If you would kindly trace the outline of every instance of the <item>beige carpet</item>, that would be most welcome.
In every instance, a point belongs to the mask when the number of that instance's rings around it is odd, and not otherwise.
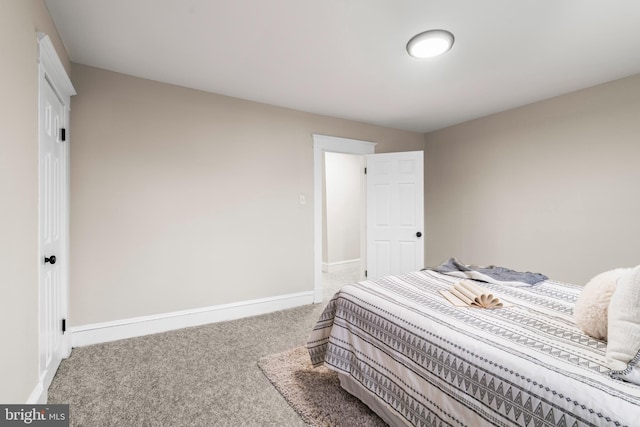
[[[324,304],[315,304],[284,310],[262,315],[83,347],[74,348],[69,358],[63,361],[48,392],[48,403],[64,403],[70,405],[70,427],[127,427],[131,426],[156,427],[303,427],[307,425],[293,408],[286,402],[259,368],[256,361],[266,355],[278,353],[304,344],[324,308]],[[349,271],[324,275],[325,303],[344,284],[353,282],[358,274],[357,268],[350,276]]]
[[[267,356],[259,360],[258,364],[268,379],[305,422],[312,426],[387,426],[384,422],[365,405],[340,387],[337,373],[322,367],[312,368],[306,347],[298,347],[282,353]]]

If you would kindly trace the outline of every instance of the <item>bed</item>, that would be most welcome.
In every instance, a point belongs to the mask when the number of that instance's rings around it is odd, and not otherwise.
[[[459,278],[431,270],[424,271],[361,282],[343,287],[326,306],[308,340],[307,345],[313,366],[323,365],[339,373],[341,386],[359,398],[391,426],[636,426],[640,425],[640,386],[611,377],[606,358],[606,342],[589,337],[575,325],[572,310],[581,290],[580,286],[545,280],[533,286],[506,286],[495,283],[481,283],[485,288],[513,306],[496,309],[455,307],[439,292],[451,288]]]

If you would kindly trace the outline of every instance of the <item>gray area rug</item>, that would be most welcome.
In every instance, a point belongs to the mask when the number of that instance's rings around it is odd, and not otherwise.
[[[338,376],[336,372],[331,371],[324,367],[312,368],[308,353],[305,347],[298,347],[291,350],[265,357],[259,360],[258,365],[269,380],[307,424],[314,426],[386,426],[384,422],[363,403],[340,387]]]

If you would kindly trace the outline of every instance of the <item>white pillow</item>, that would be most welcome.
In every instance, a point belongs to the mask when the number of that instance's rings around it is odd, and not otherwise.
[[[584,332],[591,337],[598,339],[607,340],[609,303],[616,288],[616,284],[620,276],[630,268],[620,268],[598,274],[591,279],[583,288],[575,304],[573,313],[576,325]]]
[[[612,370],[625,370],[630,361],[637,355],[640,349],[640,265],[623,274],[619,279],[616,290],[611,298],[609,310],[607,360]]]

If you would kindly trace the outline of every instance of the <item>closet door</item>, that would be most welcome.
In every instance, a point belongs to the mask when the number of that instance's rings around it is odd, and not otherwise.
[[[40,95],[39,181],[40,262],[40,368],[41,380],[46,387],[50,383],[64,355],[62,323],[65,309],[64,304],[66,293],[65,287],[66,241],[67,170],[64,135],[65,131],[65,108],[46,78],[45,80]]]

